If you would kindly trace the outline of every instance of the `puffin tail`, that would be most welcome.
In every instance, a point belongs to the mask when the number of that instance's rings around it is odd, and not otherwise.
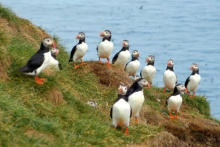
[[[28,72],[28,70],[29,70],[27,66],[25,64],[25,66],[17,70],[17,72]]]

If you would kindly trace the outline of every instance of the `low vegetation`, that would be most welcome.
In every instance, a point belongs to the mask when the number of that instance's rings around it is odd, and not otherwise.
[[[170,120],[168,114],[165,103],[166,99],[171,93],[164,94],[161,88],[155,87],[144,90],[145,98],[145,104],[141,113],[141,119],[139,125],[132,124],[129,128],[129,135],[125,136],[119,129],[115,131],[111,126],[111,121],[109,115],[110,109],[117,95],[117,86],[121,81],[129,85],[132,83],[123,70],[118,67],[114,67],[110,70],[106,65],[91,61],[86,63],[88,64],[75,70],[72,64],[68,64],[68,54],[62,47],[58,45],[60,51],[58,58],[64,69],[59,72],[54,72],[52,68],[46,70],[39,76],[48,78],[44,85],[37,85],[33,78],[16,72],[16,69],[24,65],[30,56],[34,54],[39,47],[41,39],[49,35],[40,28],[33,25],[28,21],[17,17],[14,13],[0,5],[0,98],[0,146],[4,147],[11,146],[87,146],[95,145],[98,146],[147,146],[218,146],[220,143],[220,126],[219,122],[210,117],[209,109],[209,105],[205,98],[201,96],[190,98],[186,95],[183,95],[184,102],[181,108],[179,120]],[[87,104],[88,100],[94,100],[98,105],[94,108]]]

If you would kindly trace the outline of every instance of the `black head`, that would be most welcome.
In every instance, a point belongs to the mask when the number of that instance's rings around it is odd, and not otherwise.
[[[136,80],[135,84],[136,82],[140,87],[144,88],[142,87],[147,87],[148,85],[147,79],[146,81],[144,78],[140,78],[137,80]]]
[[[122,44],[124,48],[128,48],[129,46],[129,41],[127,40],[123,40],[123,44]]]
[[[141,55],[139,54],[138,50],[134,50],[132,53],[132,58],[135,58],[133,57],[137,58]]]
[[[77,36],[76,35],[76,39],[81,40],[85,40],[85,33],[83,32],[79,32]]]
[[[47,48],[54,46],[55,46],[55,44],[51,38],[47,37],[45,37],[42,41],[42,45]]]
[[[125,95],[127,91],[127,87],[124,83],[120,83],[118,90],[118,94]]]
[[[55,48],[52,48],[51,50],[51,54],[55,56],[57,56],[59,52],[59,49]]]
[[[180,92],[185,92],[186,89],[185,86],[179,83],[178,85],[177,83],[174,89],[173,95],[176,95],[182,93]]]
[[[154,65],[155,59],[155,57],[151,55],[146,58],[146,62],[150,65]]]
[[[194,63],[194,64],[191,65],[190,70],[192,70],[193,73],[199,73],[199,69],[198,65]]]
[[[174,63],[175,62],[171,59],[169,59],[168,62],[166,70],[168,70],[175,71],[173,69]]]
[[[103,37],[103,39],[106,39],[110,41],[111,37],[111,31],[109,30],[104,30],[104,31],[100,33],[100,37]]]
[[[171,58],[170,60],[169,58],[167,66],[169,67],[173,67],[174,66],[174,62]]]

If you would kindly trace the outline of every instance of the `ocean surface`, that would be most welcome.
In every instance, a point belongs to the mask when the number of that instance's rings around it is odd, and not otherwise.
[[[145,64],[145,58],[149,55],[154,55],[156,59],[155,64],[157,72],[153,85],[163,87],[163,73],[166,68],[168,59],[172,58],[175,64],[174,69],[177,75],[179,82],[184,83],[186,78],[191,74],[190,67],[191,63],[197,63],[200,68],[201,82],[197,92],[198,95],[206,96],[211,106],[211,114],[220,121],[220,30],[220,0],[155,0],[66,0],[0,0],[0,2],[3,6],[11,8],[18,16],[28,19],[34,24],[40,26],[52,35],[58,36],[62,45],[63,45],[69,53],[76,42],[75,37],[78,32],[82,31],[86,33],[86,40],[89,46],[89,50],[85,58],[87,60],[97,60],[96,47],[101,40],[99,33],[105,29],[111,30],[113,42],[115,47],[113,53],[114,54],[122,48],[122,40],[126,39],[130,41],[130,50],[138,49],[140,52],[141,69]]]

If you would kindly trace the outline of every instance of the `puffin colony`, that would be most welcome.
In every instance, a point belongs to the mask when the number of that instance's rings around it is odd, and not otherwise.
[[[133,116],[135,119],[135,123],[138,123],[139,114],[141,110],[145,100],[143,90],[144,87],[151,88],[156,73],[156,69],[154,65],[155,57],[151,55],[146,58],[147,65],[142,69],[140,73],[140,77],[136,75],[140,66],[139,55],[140,57],[138,50],[133,50],[131,55],[129,49],[129,40],[123,40],[122,45],[122,49],[116,53],[112,60],[112,64],[116,65],[122,68],[129,76],[134,78],[133,84],[129,87],[123,83],[120,84],[118,90],[118,97],[115,101],[112,107],[110,112],[110,116],[112,119],[112,124],[114,128],[120,127],[125,129],[124,134],[128,134],[128,129],[130,122],[130,120]],[[165,94],[166,90],[172,90],[173,94],[168,97],[166,102],[169,114],[171,119],[178,119],[178,113],[180,109],[182,102],[181,92],[188,93],[191,98],[195,96],[196,91],[200,82],[201,78],[199,74],[199,68],[197,64],[193,64],[189,67],[192,71],[191,75],[187,78],[184,85],[177,82],[177,77],[174,71],[174,61],[169,58],[166,69],[163,76],[164,86],[163,91]],[[52,39],[47,37],[42,40],[39,50],[29,59],[25,66],[16,71],[21,72],[27,75],[34,76],[36,83],[42,85],[47,80],[44,78],[39,78],[38,75],[47,67],[51,66],[58,70],[62,70],[62,67],[60,63],[56,58],[60,50],[56,48],[56,45]],[[72,48],[70,56],[69,62],[73,62],[74,69],[76,69],[83,65],[87,64],[82,60],[88,50],[88,46],[86,42],[86,36],[84,32],[79,32],[75,38],[80,41]],[[114,45],[111,40],[112,34],[110,30],[105,30],[99,34],[101,38],[102,36],[102,41],[98,44],[97,49],[97,54],[99,59],[99,63],[102,63],[100,59],[107,59],[107,67],[111,68],[110,62],[110,58]],[[172,112],[175,112],[175,116],[172,115]],[[128,60],[132,57],[131,61]]]

